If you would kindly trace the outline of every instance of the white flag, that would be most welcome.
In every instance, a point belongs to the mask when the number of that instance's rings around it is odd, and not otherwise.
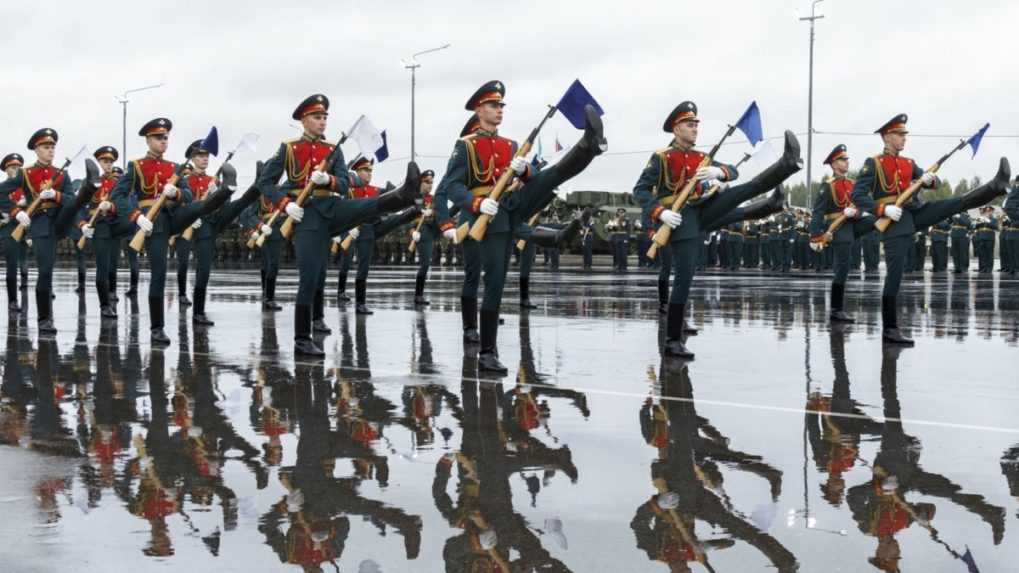
[[[385,144],[380,130],[375,127],[367,117],[362,115],[355,124],[348,136],[352,140],[358,145],[361,155],[367,157],[373,157],[375,152]]]

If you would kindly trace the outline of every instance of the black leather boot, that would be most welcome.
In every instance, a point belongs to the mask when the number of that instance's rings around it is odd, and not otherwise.
[[[105,281],[97,281],[96,285],[101,309],[100,316],[102,321],[103,320],[117,319],[117,315],[115,310],[110,301],[110,290],[109,283]]]
[[[581,225],[579,219],[574,219],[564,228],[558,229],[541,225],[536,226],[533,230],[531,236],[528,240],[532,242],[537,246],[549,248],[556,247],[569,243],[578,233]]]
[[[586,123],[584,135],[562,158],[553,168],[557,170],[564,180],[571,178],[583,171],[595,157],[607,150],[607,142],[604,136],[602,121],[592,106],[586,105],[585,110]]]
[[[498,312],[489,310],[481,310],[481,349],[478,362],[479,370],[503,375],[508,373],[508,369],[499,361],[496,347],[498,327]]]
[[[54,325],[52,313],[52,301],[51,292],[47,290],[38,290],[37,288],[36,292],[38,319],[38,333],[41,335],[54,335],[58,332]]]
[[[275,294],[277,277],[276,273],[271,272],[266,274],[265,279],[265,299],[263,303],[263,310],[278,311],[282,310],[282,306],[275,301]]]
[[[380,214],[395,212],[412,205],[421,198],[420,191],[420,170],[416,163],[412,161],[408,163],[404,184],[395,190],[381,194],[378,199],[378,210]]]
[[[685,314],[685,305],[679,304],[670,304],[668,310],[665,347],[664,352],[667,357],[676,357],[686,359],[693,359],[695,355],[685,347],[683,340],[683,326]]]
[[[659,315],[668,315],[669,282],[668,279],[659,279],[658,286]]]
[[[312,315],[313,319],[312,326],[312,332],[320,334],[332,334],[331,328],[327,326],[324,320],[324,291],[320,289],[316,291],[312,308]]]
[[[370,315],[374,313],[366,305],[366,280],[355,280],[355,313],[361,315]]]
[[[845,284],[834,284],[833,282],[831,289],[830,313],[829,317],[832,322],[849,323],[855,323],[855,319],[849,315],[844,310],[844,300]]]
[[[165,322],[164,315],[164,302],[162,298],[149,298],[148,301],[150,316],[150,325],[151,341],[154,346],[164,346],[169,345],[171,341],[164,331]]]
[[[1007,194],[1011,177],[1010,165],[1006,157],[1001,157],[999,164],[999,168],[994,178],[987,183],[978,187],[962,196],[961,207],[960,212],[983,206],[998,197]]]
[[[426,278],[422,276],[417,276],[415,282],[415,289],[414,304],[417,306],[425,306],[430,304],[430,302],[424,298],[423,294]]]
[[[192,320],[195,326],[203,326],[207,327],[215,324],[205,313],[205,306],[207,293],[205,289],[196,288],[194,292],[194,307]]]
[[[775,163],[753,178],[751,182],[759,189],[767,190],[776,187],[789,177],[802,169],[803,162],[800,156],[800,147],[797,139],[793,133],[787,130],[785,134],[785,139],[783,156]]]
[[[884,296],[882,299],[882,321],[883,325],[882,338],[883,342],[890,344],[894,344],[906,346],[914,346],[914,341],[902,334],[897,325],[897,318],[896,297],[892,296]]]
[[[302,356],[321,357],[325,355],[324,351],[316,345],[311,336],[312,330],[312,311],[311,306],[305,305],[297,305],[295,309],[295,355]]]
[[[529,278],[520,278],[520,305],[522,309],[535,309],[539,306],[532,303],[529,298]]]
[[[463,333],[463,342],[466,344],[476,344],[480,343],[480,336],[478,330],[478,321],[477,298],[469,297],[461,297],[461,306]]]

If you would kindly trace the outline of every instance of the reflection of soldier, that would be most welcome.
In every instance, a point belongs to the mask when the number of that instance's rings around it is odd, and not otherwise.
[[[880,449],[872,465],[873,477],[869,482],[849,488],[847,500],[854,517],[863,533],[877,538],[878,544],[874,556],[867,561],[885,571],[898,571],[902,553],[895,535],[915,522],[929,531],[933,540],[943,545],[956,557],[961,556],[937,537],[937,531],[931,524],[936,508],[932,503],[911,503],[905,500],[907,492],[914,491],[926,496],[946,499],[973,513],[991,526],[993,543],[1000,544],[1004,530],[1004,509],[987,503],[982,496],[964,493],[961,487],[943,476],[927,472],[920,467],[919,458],[921,445],[918,439],[904,432],[897,390],[897,361],[901,348],[886,347],[883,353],[881,369],[881,381],[885,420],[881,432]]]
[[[715,462],[720,461],[761,475],[770,481],[773,500],[778,498],[781,487],[781,473],[755,456],[729,449],[728,440],[695,411],[687,364],[663,363],[660,376],[663,397],[672,398],[656,404],[650,399],[641,409],[641,426],[645,439],[659,451],[659,458],[651,465],[652,480],[656,493],[637,509],[630,525],[635,534],[637,547],[646,553],[650,560],[666,563],[672,571],[691,571],[690,562],[697,561],[710,569],[708,551],[733,547],[738,539],[753,546],[779,571],[790,572],[798,569],[795,556],[775,539],[740,517],[722,489],[721,476]],[[732,537],[705,541],[697,538],[696,521],[703,521],[725,532]]]

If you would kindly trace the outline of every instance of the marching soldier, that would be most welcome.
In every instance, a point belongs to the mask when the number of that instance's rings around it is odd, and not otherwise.
[[[705,155],[693,149],[697,138],[699,122],[696,104],[686,101],[678,105],[666,119],[662,130],[673,135],[673,140],[667,148],[652,155],[634,188],[633,197],[644,209],[645,221],[654,226],[665,224],[674,230],[670,238],[674,283],[669,302],[665,354],[691,359],[694,355],[685,348],[682,338],[685,309],[693,276],[701,229],[708,227],[713,220],[720,219],[745,201],[769,190],[800,169],[798,144],[791,132],[787,132],[783,157],[747,184],[727,189],[729,183],[738,177],[735,168],[715,162],[706,167],[700,167]],[[680,214],[669,209],[677,192],[694,176],[698,181],[696,189]],[[720,191],[705,199],[701,196],[716,185]],[[737,251],[731,258],[731,265],[739,260]]]
[[[824,246],[823,239],[831,222],[843,215],[847,217],[846,222],[830,237],[829,243],[834,252],[833,276],[829,319],[833,322],[856,322],[844,310],[844,294],[850,266],[850,246],[855,239],[872,231],[874,219],[869,214],[863,213],[852,203],[851,196],[854,180],[848,178],[849,162],[847,147],[843,144],[838,144],[829,154],[823,163],[832,167],[832,176],[823,181],[818,195],[814,202],[813,216],[811,223],[811,248],[819,253]]]
[[[167,118],[156,118],[146,123],[139,131],[139,136],[144,137],[148,150],[144,157],[130,162],[126,173],[117,182],[111,193],[115,218],[124,217],[146,235],[145,247],[150,263],[150,282],[148,296],[151,342],[156,345],[168,345],[171,341],[165,333],[164,298],[170,236],[184,230],[200,217],[213,212],[227,199],[232,190],[227,186],[199,201],[193,201],[191,191],[185,179],[177,179],[179,186],[171,181],[181,172],[176,164],[163,158],[173,123]],[[146,215],[161,195],[166,203],[153,220]]]
[[[111,300],[112,280],[116,273],[115,260],[115,251],[119,249],[119,242],[136,228],[124,219],[117,219],[111,193],[118,179],[114,171],[113,163],[120,157],[118,152],[113,146],[104,146],[97,149],[93,154],[102,171],[97,189],[85,211],[86,219],[79,223],[82,235],[92,240],[96,263],[95,285],[100,305],[100,319],[113,319],[117,317],[115,306]]]
[[[946,271],[948,264],[948,240],[951,230],[951,222],[946,219],[939,222],[932,226],[930,231],[931,241],[932,265],[932,271],[936,273]]]
[[[196,261],[196,272],[193,296],[193,323],[197,326],[213,326],[214,322],[206,315],[207,288],[213,266],[218,233],[231,225],[236,218],[258,199],[260,194],[257,185],[252,185],[239,199],[224,204],[218,209],[195,220],[190,226],[194,230],[190,242]],[[194,170],[187,178],[187,183],[197,202],[203,200],[215,193],[217,189],[216,177],[207,174],[210,152],[202,147],[202,140],[196,140],[189,147],[185,156],[194,166]],[[235,171],[231,165],[225,163],[221,169],[224,186],[231,187],[235,184]],[[183,285],[186,287],[186,273]],[[177,241],[183,240],[182,234]]]
[[[278,211],[275,204],[263,193],[260,198],[249,207],[242,216],[241,226],[250,233],[249,238],[256,240],[261,236],[265,237],[260,253],[260,268],[263,310],[274,312],[282,310],[282,306],[276,302],[275,293],[282,251],[285,243],[280,231],[283,223],[283,218],[276,215]],[[260,174],[263,164],[260,160],[256,171]]]
[[[1002,225],[1006,232],[1006,240],[1011,259],[1008,269],[1013,276],[1019,273],[1019,177],[1018,175],[1010,190],[1003,206],[1007,219]]]
[[[1007,274],[1011,273],[1013,269],[1012,262],[1012,256],[1008,239],[1010,230],[1011,222],[1007,215],[1002,212],[999,217],[999,228],[998,237],[1000,264],[1000,273]]]
[[[729,248],[730,270],[736,271],[740,269],[743,260],[742,256],[745,239],[743,228],[743,224],[738,222],[734,222],[729,225]]]
[[[625,208],[617,209],[616,217],[610,221],[607,227],[611,232],[610,241],[613,251],[614,269],[620,271],[627,271],[628,267],[628,260],[629,248],[627,240],[629,235],[630,222],[627,218]]]
[[[414,243],[418,258],[418,268],[415,280],[414,304],[419,307],[431,304],[424,297],[424,290],[428,272],[432,262],[435,240],[439,233],[438,224],[434,215],[432,190],[434,179],[434,171],[429,169],[421,173],[421,192],[423,199],[423,207],[420,226],[411,232],[411,238]]]
[[[18,223],[12,218],[6,210],[0,214],[0,246],[3,250],[5,261],[5,279],[8,301],[8,310],[11,315],[19,313],[21,309],[18,303],[18,279],[19,265],[23,243],[15,242],[11,236]],[[8,178],[13,178],[24,163],[23,157],[17,153],[9,153],[0,162],[0,170],[4,171]],[[22,197],[20,207],[27,206],[27,201]]]
[[[583,257],[583,270],[591,270],[593,266],[593,252],[595,228],[595,224],[590,207],[585,209],[582,214],[581,225],[581,242]]]
[[[880,236],[884,246],[886,267],[886,275],[882,295],[883,340],[888,343],[912,346],[914,342],[902,334],[897,324],[897,298],[908,251],[912,245],[912,236],[916,230],[925,228],[953,215],[984,204],[1005,193],[1010,170],[1006,159],[1002,159],[998,175],[989,183],[971,191],[965,195],[944,200],[921,203],[916,195],[901,207],[895,204],[899,194],[907,189],[914,180],[920,180],[926,188],[935,188],[938,182],[935,174],[923,170],[911,160],[900,155],[905,146],[907,115],[899,114],[875,131],[882,137],[884,148],[882,153],[866,160],[854,185],[851,200],[858,209],[872,213],[876,217],[888,216],[893,222]]]
[[[302,101],[293,112],[292,118],[302,123],[303,133],[300,138],[283,142],[276,153],[264,166],[257,183],[263,194],[280,210],[296,223],[293,237],[299,274],[299,282],[295,312],[295,353],[310,356],[325,356],[312,339],[312,315],[324,306],[324,282],[331,238],[385,212],[396,211],[412,203],[417,195],[419,173],[413,161],[408,166],[408,176],[403,188],[368,199],[347,199],[349,183],[347,166],[339,147],[324,139],[330,102],[323,94],[315,94]],[[297,198],[309,182],[313,191],[301,206],[297,202]],[[277,188],[277,183],[284,173],[287,180]],[[324,163],[324,169],[317,168]]]
[[[91,199],[95,189],[91,173],[87,174],[79,194],[75,197],[68,174],[59,170],[53,164],[58,133],[50,128],[44,128],[35,132],[29,139],[27,147],[36,152],[37,162],[31,167],[19,167],[9,179],[0,184],[0,212],[8,213],[13,222],[27,228],[27,238],[32,239],[37,268],[36,297],[39,334],[56,334],[52,311],[52,283],[57,243],[66,233],[84,203]],[[29,214],[27,208],[38,198],[40,202],[34,213]]]
[[[994,262],[994,254],[995,236],[998,229],[998,220],[993,216],[994,208],[990,206],[984,206],[980,211],[981,215],[977,219],[975,223],[974,234],[974,247],[978,260],[978,273],[989,273],[993,270]]]
[[[481,259],[485,277],[485,294],[481,311],[481,352],[479,358],[479,369],[505,374],[507,370],[498,359],[496,348],[499,310],[512,246],[512,230],[542,208],[558,186],[579,173],[606,147],[600,118],[591,106],[586,106],[586,125],[583,137],[557,164],[539,172],[522,157],[515,157],[517,143],[498,134],[498,127],[502,122],[505,88],[499,80],[483,84],[470,98],[465,107],[477,115],[480,125],[476,131],[457,142],[447,168],[448,194],[472,224],[481,213],[493,218],[480,245]],[[488,196],[496,182],[508,168],[525,182],[520,188],[495,200]],[[445,219],[440,227],[448,238],[455,238],[456,228],[452,220],[442,217],[440,211],[440,219]]]
[[[950,236],[954,273],[959,274],[964,271],[968,272],[969,268],[969,253],[970,245],[969,234],[972,228],[972,221],[968,213],[962,212],[952,217],[951,232]]]

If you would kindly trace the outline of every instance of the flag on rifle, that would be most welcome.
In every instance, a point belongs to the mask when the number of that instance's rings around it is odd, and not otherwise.
[[[388,145],[387,143],[386,132],[384,129],[381,134],[382,143],[381,147],[375,150],[374,155],[376,159],[376,162],[381,163],[389,157]]]
[[[219,145],[218,138],[218,132],[217,127],[213,126],[207,136],[201,142],[200,147],[214,156],[218,156]]]
[[[968,573],[980,573],[979,569],[972,554],[970,550],[967,545],[966,552],[962,555],[961,560],[967,565]],[[986,129],[986,125],[981,131],[981,135],[982,137],[982,132]],[[979,139],[977,143],[979,146]]]
[[[367,117],[363,115],[358,118],[347,137],[352,140],[359,146],[360,154],[366,157],[372,157],[374,153],[386,144],[381,131],[377,129]]]
[[[972,148],[973,157],[975,157],[982,140],[985,134],[989,127],[989,123],[985,123],[985,125],[975,134],[968,139],[966,143],[968,145]]]
[[[736,128],[740,129],[749,140],[751,146],[755,146],[759,141],[763,140],[763,131],[761,121],[760,111],[755,101],[753,101],[736,124]]]
[[[562,97],[556,107],[576,129],[584,129],[586,124],[584,109],[586,105],[590,104],[599,116],[604,115],[604,111],[593,97],[577,78],[570,86],[566,92]]]

